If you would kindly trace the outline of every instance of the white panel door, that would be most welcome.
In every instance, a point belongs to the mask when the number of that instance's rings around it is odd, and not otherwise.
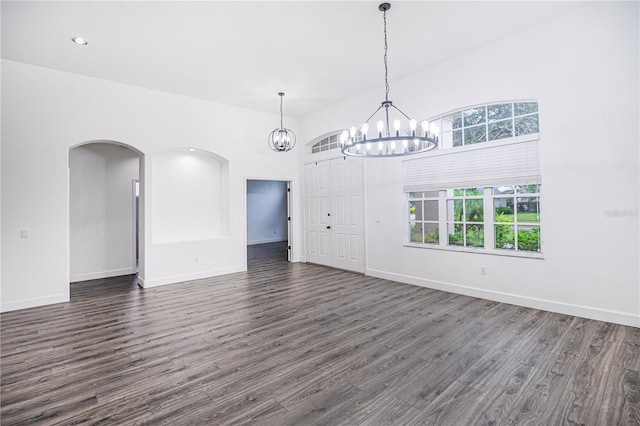
[[[306,246],[306,257],[307,261],[320,264],[330,265],[331,261],[330,224],[330,165],[327,161],[305,165],[305,195],[306,199],[305,218]]]
[[[306,253],[307,261],[357,272],[364,272],[364,209],[363,168],[362,159],[347,157],[305,165],[305,203]]]
[[[333,214],[332,227],[333,252],[332,259],[332,266],[339,268],[360,272],[364,272],[364,213],[363,186],[363,168],[362,159],[353,157],[348,157],[331,160],[332,169],[332,210]]]

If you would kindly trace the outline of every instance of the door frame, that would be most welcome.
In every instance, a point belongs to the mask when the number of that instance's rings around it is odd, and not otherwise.
[[[139,248],[140,244],[139,240],[140,234],[139,229],[141,221],[140,222],[139,200],[140,178],[136,179],[132,179],[132,206],[133,214],[132,212],[133,228],[133,264],[135,267],[137,273],[139,269]],[[136,193],[136,189],[138,189],[138,194]]]
[[[302,180],[303,222],[302,232],[303,236],[302,242],[303,248],[303,258],[305,263],[308,262],[307,255],[308,244],[307,235],[307,222],[308,208],[306,172],[305,169],[307,165],[329,162],[339,159],[347,159],[346,155],[330,155],[334,152],[328,151],[311,155],[325,154],[316,160],[307,161],[310,157],[303,163],[302,170]],[[367,246],[367,233],[368,229],[367,224],[366,179],[366,161],[362,160],[362,219],[363,223],[362,234],[362,247],[363,273],[367,274],[368,257]],[[333,207],[334,200],[330,200],[330,206]],[[333,178],[333,173],[330,177],[330,186]],[[309,143],[315,143],[319,138]],[[335,248],[331,247],[332,252]],[[331,255],[333,258],[333,251]],[[332,265],[325,265],[332,267]]]
[[[293,209],[293,179],[289,177],[259,177],[245,176],[244,181],[244,235],[244,269],[247,270],[247,265],[248,229],[248,208],[247,210],[248,181],[263,181],[286,182],[287,221],[287,261],[292,263],[293,237],[294,220]]]
[[[145,217],[145,184],[146,180],[145,176],[146,154],[132,145],[118,141],[106,139],[94,139],[68,146],[67,151],[67,175],[66,190],[67,194],[66,201],[67,206],[66,213],[66,223],[67,227],[66,231],[67,239],[66,243],[67,253],[67,288],[70,293],[72,280],[71,271],[71,170],[71,160],[70,162],[71,151],[77,148],[96,143],[108,144],[128,149],[138,155],[138,171],[139,191],[140,206],[139,215],[139,236],[138,247],[139,253],[137,269],[137,283],[141,288],[141,271],[143,274],[145,267],[145,226],[146,222]],[[135,200],[135,183],[133,183],[133,197]],[[134,212],[131,216],[135,216],[135,206],[132,205]],[[135,260],[135,251],[134,253],[134,262]],[[133,243],[135,248],[135,240]]]

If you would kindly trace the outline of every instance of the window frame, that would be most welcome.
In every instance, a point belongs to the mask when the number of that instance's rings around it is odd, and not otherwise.
[[[474,224],[482,224],[484,228],[484,247],[449,245],[447,211],[447,200],[459,197],[447,197],[447,192],[456,189],[469,189],[467,188],[449,188],[439,190],[438,202],[439,218],[439,243],[412,242],[410,238],[410,223],[409,208],[410,192],[404,192],[405,236],[403,246],[413,248],[484,254],[489,255],[538,259],[544,259],[544,246],[542,234],[543,222],[541,213],[539,222],[535,225],[540,227],[540,247],[538,252],[495,248],[495,216],[493,188],[499,185],[483,186],[483,194],[474,198],[482,197],[483,202],[484,222],[468,222]],[[539,206],[543,205],[542,187],[541,183],[537,183],[538,193],[513,194],[515,198],[525,198],[529,195],[537,197]],[[532,183],[513,183],[505,186],[530,185]],[[441,233],[443,229],[447,230],[446,234]],[[423,228],[423,242],[424,240],[424,226]]]
[[[540,184],[531,184],[537,187],[535,192],[518,192],[517,187],[528,186],[532,185],[519,185],[504,185],[514,187],[513,193],[509,194],[497,194],[492,190],[492,201],[491,205],[493,216],[493,234],[495,239],[496,233],[496,227],[502,225],[513,226],[514,240],[514,248],[502,248],[496,247],[496,241],[494,241],[493,248],[497,250],[532,253],[542,253],[542,238],[540,238],[538,251],[519,250],[519,236],[518,232],[524,227],[538,227],[541,234],[540,204]],[[525,198],[537,198],[537,208],[538,222],[518,221],[519,214],[518,207],[519,200]],[[496,220],[495,214],[496,208],[495,199],[510,199],[513,203],[513,222],[500,222]]]
[[[406,217],[408,218],[407,224],[408,224],[406,237],[405,239],[411,243],[418,244],[423,244],[436,245],[440,244],[440,219],[441,215],[440,206],[440,191],[418,191],[414,192],[410,192],[405,194]],[[424,218],[425,206],[425,201],[438,203],[438,220],[426,219]],[[426,235],[425,230],[427,224],[436,225],[436,232],[438,232],[438,242],[426,242]],[[418,242],[412,241],[412,231],[411,225],[422,224],[422,242]],[[420,202],[422,214],[422,218],[418,220],[414,217],[412,221],[410,207],[411,202],[415,203]],[[437,196],[425,196],[425,193],[437,192]],[[411,194],[420,193],[420,197],[411,196]]]
[[[340,147],[339,136],[341,132],[336,132],[338,133],[331,134],[317,142],[310,147],[310,154],[317,154],[328,151],[331,151]]]
[[[473,105],[450,111],[432,118],[427,121],[437,124],[440,130],[440,141],[437,150],[460,149],[467,149],[478,145],[539,139],[540,125],[540,112],[538,99],[523,99],[521,100],[507,100]],[[522,134],[518,135],[516,123],[521,118],[537,116],[537,132]],[[490,127],[496,123],[507,122],[508,120],[511,124],[511,136],[494,139],[490,139]],[[490,107],[510,104],[510,116],[506,117],[491,119],[488,113]],[[478,129],[483,127],[484,140],[472,143],[465,143],[466,129]],[[465,112],[478,109],[484,109],[484,116],[481,122],[471,124],[467,124],[465,118]],[[535,112],[516,113],[516,104],[526,104],[529,103],[536,103]],[[454,133],[460,131],[460,140],[461,144],[456,145],[454,139]],[[458,114],[460,118],[460,127],[454,127],[454,122],[455,118],[450,118]]]
[[[447,233],[446,246],[464,247],[486,248],[486,242],[485,203],[485,198],[484,196],[485,188],[455,188],[444,190],[445,194],[446,212],[446,221],[445,219]],[[483,239],[482,240],[483,246],[469,245],[467,236],[468,232],[468,226],[482,226]],[[468,219],[468,202],[473,200],[478,200],[482,201],[482,221],[473,221]],[[461,245],[450,243],[450,236],[452,235],[449,231],[451,226],[455,233],[456,225],[462,225],[462,235],[463,239]],[[456,220],[455,216],[449,209],[450,202],[455,207],[456,201],[461,201],[462,213],[462,220]],[[481,194],[469,195],[466,192],[473,189],[480,190]],[[462,191],[462,195],[456,195],[455,191]],[[451,221],[448,217],[452,217]]]

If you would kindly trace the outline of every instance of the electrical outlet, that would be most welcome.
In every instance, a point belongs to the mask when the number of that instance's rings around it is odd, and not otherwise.
[[[481,275],[487,275],[487,270],[486,266],[482,265],[484,266],[481,266],[481,272],[480,270]]]
[[[21,229],[20,233],[20,237],[23,238],[29,238],[29,230],[27,229]]]

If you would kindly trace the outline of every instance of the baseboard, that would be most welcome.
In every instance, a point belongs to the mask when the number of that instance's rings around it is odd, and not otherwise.
[[[24,299],[16,301],[4,303],[0,304],[0,312],[7,312],[17,310],[37,307],[47,305],[59,303],[69,302],[70,298],[68,293],[63,294],[59,294],[40,298],[28,299]]]
[[[366,269],[365,274],[373,277],[387,279],[393,281],[469,296],[527,307],[564,314],[636,327],[640,327],[640,315],[629,313],[548,300],[489,290],[485,290],[462,285],[438,281],[372,269]]]
[[[71,283],[82,281],[92,280],[97,279],[108,278],[118,276],[134,274],[136,273],[136,267],[130,268],[125,268],[106,271],[102,271],[87,273],[71,275],[70,280]]]
[[[286,242],[287,240],[282,237],[275,237],[277,238],[272,238],[260,240],[249,241],[248,240],[247,245],[254,245],[270,243],[279,242]]]
[[[178,275],[167,277],[152,279],[146,279],[142,277],[138,277],[138,282],[141,287],[145,288],[149,288],[166,285],[174,284],[217,276],[246,271],[246,267],[242,265],[232,267],[189,274]]]

